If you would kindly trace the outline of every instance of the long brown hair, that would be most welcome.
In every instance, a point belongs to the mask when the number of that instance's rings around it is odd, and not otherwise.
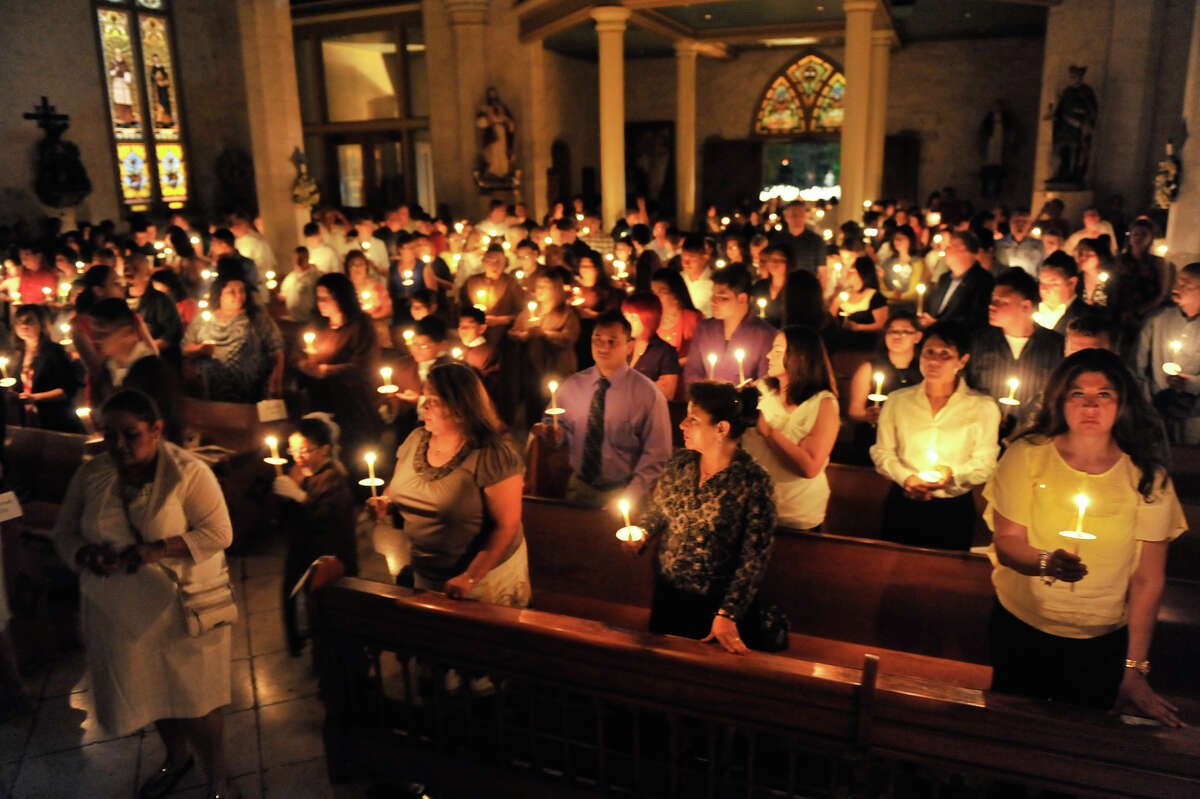
[[[503,442],[504,427],[476,370],[467,364],[455,362],[436,365],[430,370],[428,380],[433,390],[445,405],[450,414],[462,424],[464,434],[473,445],[480,447]]]
[[[1140,471],[1138,491],[1149,500],[1161,476],[1164,482],[1169,466],[1169,449],[1163,424],[1157,412],[1141,392],[1134,377],[1117,355],[1107,350],[1087,349],[1075,353],[1063,361],[1050,375],[1045,386],[1042,405],[1033,421],[1015,439],[1028,438],[1041,443],[1069,430],[1063,409],[1069,389],[1082,373],[1102,373],[1117,390],[1119,406],[1112,432],[1112,438]]]

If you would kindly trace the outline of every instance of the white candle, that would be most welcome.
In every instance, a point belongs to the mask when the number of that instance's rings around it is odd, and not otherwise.
[[[629,513],[630,509],[630,502],[626,499],[621,499],[619,502],[619,506],[623,516],[625,528],[629,528],[631,525]]]
[[[95,429],[91,415],[91,411],[90,407],[84,406],[76,409],[77,416],[85,426],[85,429],[90,436],[95,434]]]
[[[8,362],[8,357],[0,357],[0,378],[7,378],[6,369]]]
[[[268,446],[270,450],[271,456],[274,460],[279,458],[278,447],[278,442],[277,437],[269,436],[265,438],[265,442]]]
[[[411,345],[414,338],[415,334],[414,330],[410,329],[404,329],[402,335],[403,339],[406,345]]]
[[[923,302],[927,287],[924,283],[920,283],[916,286],[917,298],[917,311],[918,315],[923,314]]]
[[[881,395],[882,393],[882,386],[885,375],[881,372],[877,372],[873,375],[876,382],[876,392],[874,393]]]
[[[1015,377],[1009,379],[1008,383],[1010,390],[1010,392],[1007,399],[1011,400],[1015,400],[1015,393],[1019,385],[1019,380]]]
[[[718,357],[715,353],[709,353],[706,358],[708,365],[708,373],[709,379],[714,379],[715,367]]]
[[[822,234],[824,240],[828,241],[832,240],[833,236],[833,231],[830,229],[825,229]]]
[[[538,303],[535,301],[530,301],[527,306],[529,311],[529,322],[533,322],[537,320],[537,316],[536,314],[538,307]]]
[[[839,316],[845,317],[848,315],[844,305],[848,302],[850,294],[846,291],[844,291],[839,294]]]
[[[745,382],[744,367],[745,352],[741,349],[735,350],[735,358],[738,364],[739,374],[739,385]]]
[[[309,331],[303,334],[303,338],[305,346],[305,352],[308,354],[314,354],[315,350],[314,344],[316,336],[315,332]]]
[[[765,318],[765,312],[768,302],[766,298],[758,298],[757,303],[759,310],[759,314],[761,318]]]
[[[552,380],[547,384],[551,394],[551,406],[549,410],[552,416],[552,421],[554,429],[558,429],[558,416],[561,410],[557,408],[556,396],[556,392],[559,385],[557,381]]]
[[[459,347],[454,347],[451,352],[452,357],[457,360],[461,360],[463,356],[463,349]]]

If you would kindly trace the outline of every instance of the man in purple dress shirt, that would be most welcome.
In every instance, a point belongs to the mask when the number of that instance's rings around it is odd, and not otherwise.
[[[696,380],[712,378],[737,384],[767,376],[767,353],[772,347],[777,330],[773,326],[750,312],[749,296],[751,281],[750,273],[739,263],[716,271],[713,276],[712,318],[700,321],[693,337],[683,375],[683,395]],[[744,354],[740,364],[735,355],[740,349]],[[717,357],[710,367],[710,355]]]
[[[671,424],[665,397],[652,381],[626,364],[634,346],[630,324],[618,311],[608,311],[597,318],[591,342],[595,365],[571,375],[556,392],[557,405],[564,409],[555,428],[549,416],[532,431],[554,446],[568,446],[572,473],[567,488],[567,500],[590,508],[610,505],[621,496],[634,501],[646,493],[662,471],[672,452]]]

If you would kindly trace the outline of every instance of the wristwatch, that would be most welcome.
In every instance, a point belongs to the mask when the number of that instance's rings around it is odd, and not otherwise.
[[[1048,568],[1051,555],[1050,551],[1041,551],[1039,555],[1038,566],[1038,575],[1044,584],[1051,585],[1056,581],[1056,577],[1047,573]]]
[[[1125,668],[1135,670],[1144,676],[1149,676],[1151,665],[1149,660],[1141,660],[1125,659]]]

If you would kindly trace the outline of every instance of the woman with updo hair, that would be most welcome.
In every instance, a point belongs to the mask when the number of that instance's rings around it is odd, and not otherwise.
[[[671,457],[648,497],[639,523],[646,531],[646,543],[659,538],[650,631],[718,642],[726,651],[737,654],[748,652],[748,644],[759,648],[760,613],[756,595],[766,571],[774,536],[776,509],[772,482],[766,471],[741,447],[742,435],[758,421],[758,390],[752,386],[739,390],[725,381],[704,380],[691,384],[687,414],[680,425],[685,446]]]

